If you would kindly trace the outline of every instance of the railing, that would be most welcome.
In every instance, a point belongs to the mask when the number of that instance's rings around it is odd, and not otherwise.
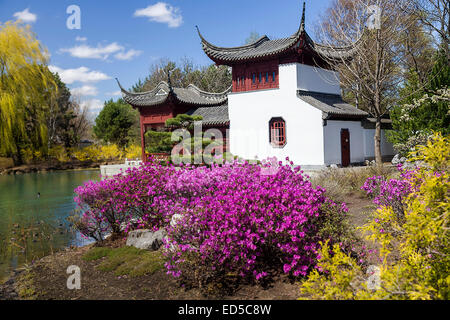
[[[150,157],[152,157],[157,161],[169,161],[170,159],[170,154],[168,153],[145,153],[145,157],[144,162],[148,162]]]

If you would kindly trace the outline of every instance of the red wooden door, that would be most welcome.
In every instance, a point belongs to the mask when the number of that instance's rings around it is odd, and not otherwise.
[[[347,129],[341,129],[341,163],[343,167],[346,167],[350,165],[350,137],[349,130]]]

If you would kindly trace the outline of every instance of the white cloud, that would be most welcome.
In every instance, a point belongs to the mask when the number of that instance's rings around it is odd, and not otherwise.
[[[80,44],[75,46],[71,48],[63,48],[58,51],[61,52],[68,52],[72,56],[78,58],[84,58],[99,59],[104,60],[108,59],[110,55],[114,54],[114,57],[119,60],[130,60],[140,55],[142,51],[131,49],[126,51],[124,47],[115,42],[109,44],[103,45],[100,44],[96,47],[92,47],[86,44]],[[75,41],[86,41],[88,38],[83,38],[77,37]]]
[[[94,120],[103,108],[105,103],[98,99],[92,99],[90,100],[86,100],[81,102],[80,105],[82,108],[87,107],[88,111],[88,113],[91,117]]]
[[[70,92],[71,90],[72,95],[79,96],[96,96],[98,93],[98,91],[96,87],[87,85],[84,85],[84,86],[71,89]]]
[[[77,41],[82,42],[87,41],[87,37],[82,37],[78,36],[74,39]]]
[[[121,96],[122,94],[122,93],[119,89],[118,91],[112,92],[107,92],[106,95],[115,96]]]
[[[154,5],[151,5],[145,8],[136,10],[134,14],[135,17],[148,17],[150,21],[162,23],[167,23],[169,27],[174,28],[178,27],[182,24],[183,20],[182,16],[181,16],[179,8],[174,7],[169,4],[163,2],[159,2]]]
[[[119,60],[131,60],[131,59],[140,55],[141,55],[142,51],[131,49],[126,52],[125,51],[115,54],[114,57]]]
[[[90,69],[86,67],[82,67],[74,69],[63,69],[56,66],[49,66],[49,69],[53,72],[57,72],[60,76],[62,81],[67,84],[71,84],[75,82],[83,82],[81,83],[96,82],[111,79],[109,76],[99,71],[90,71]]]
[[[60,49],[60,52],[68,52],[71,56],[79,58],[84,58],[101,59],[105,60],[112,54],[123,50],[124,48],[115,42],[112,43],[105,46],[99,45],[96,47],[91,47],[88,45],[83,44],[75,46],[71,48],[64,48]]]
[[[90,112],[98,112],[103,108],[104,104],[105,103],[98,99],[93,99],[89,100],[81,101],[80,106],[83,107],[87,106]]]
[[[29,13],[29,8],[26,8],[25,10],[14,13],[13,15],[17,20],[21,20],[26,23],[32,23],[36,22],[37,18],[37,15],[30,12]]]

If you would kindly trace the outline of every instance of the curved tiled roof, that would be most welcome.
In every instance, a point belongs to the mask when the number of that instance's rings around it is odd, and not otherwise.
[[[203,125],[212,125],[210,126],[219,125],[226,125],[230,123],[228,109],[228,104],[224,104],[219,106],[209,106],[201,107],[191,110],[186,114],[194,116],[202,116],[202,121],[201,119]]]
[[[182,103],[196,105],[207,106],[221,105],[227,102],[228,98],[228,93],[231,92],[231,87],[227,90],[221,93],[211,93],[203,91],[194,85],[190,84],[187,88],[174,88],[166,82],[162,81],[153,89],[149,91],[140,93],[135,93],[127,91],[121,86],[119,81],[117,80],[123,96],[124,100],[131,105],[137,107],[156,106],[164,103],[171,97],[172,97]]]
[[[207,41],[202,35],[198,27],[197,28],[204,52],[213,60],[224,64],[233,63],[271,57],[281,54],[301,45],[308,48],[326,59],[348,59],[353,55],[359,41],[356,42],[351,45],[343,47],[335,47],[318,44],[312,40],[305,30],[305,3],[303,3],[303,11],[300,26],[296,33],[287,38],[271,40],[266,36],[264,36],[252,43],[243,46],[233,47],[222,47],[216,46]],[[301,39],[305,40],[302,43]]]
[[[364,118],[368,117],[368,113],[353,106],[345,102],[340,95],[336,94],[330,94],[307,91],[298,90],[297,95],[300,99],[322,111],[324,119],[325,119],[331,116],[338,116]]]

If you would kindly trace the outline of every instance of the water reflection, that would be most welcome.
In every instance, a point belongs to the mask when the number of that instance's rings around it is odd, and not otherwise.
[[[89,243],[73,230],[66,219],[76,207],[73,198],[73,190],[78,186],[89,180],[100,180],[100,170],[86,170],[84,171],[72,171],[30,174],[13,176],[0,176],[0,278],[4,277],[11,269],[30,262],[54,251],[71,245],[80,246]]]

